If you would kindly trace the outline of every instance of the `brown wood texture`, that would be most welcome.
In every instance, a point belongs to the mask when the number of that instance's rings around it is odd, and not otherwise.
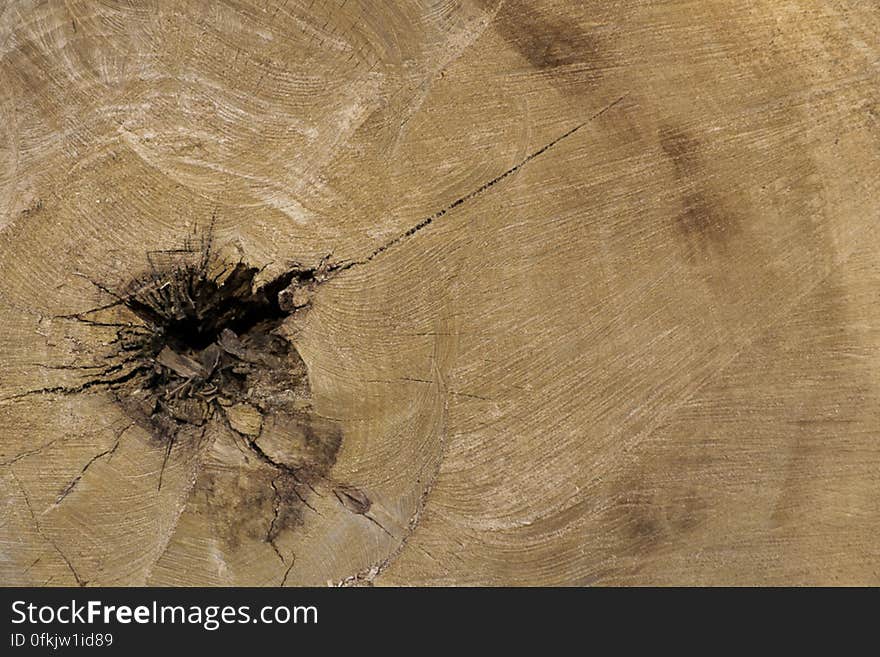
[[[880,9],[867,0],[21,1],[0,4],[0,582],[15,585],[376,585],[880,584]],[[187,345],[154,349],[152,363],[123,364],[121,326],[144,332],[127,295],[151,269],[159,277],[209,249],[211,268],[240,261],[259,269],[243,295],[297,272],[270,334],[247,334],[241,323],[198,354]],[[148,391],[147,374],[159,372],[183,389]],[[246,372],[221,381],[219,394],[198,387],[218,371]],[[247,384],[225,399],[223,386],[246,378]]]

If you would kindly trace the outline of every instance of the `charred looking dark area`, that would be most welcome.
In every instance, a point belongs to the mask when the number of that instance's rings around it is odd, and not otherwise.
[[[286,317],[295,309],[316,279],[316,270],[294,268],[259,286],[256,281],[260,270],[243,262],[225,264],[212,257],[209,246],[166,253],[165,265],[157,265],[151,258],[151,271],[129,283],[123,294],[117,294],[118,302],[139,319],[141,323],[121,327],[117,336],[120,357],[135,368],[129,384],[117,389],[117,397],[129,411],[150,422],[154,432],[171,434],[175,423],[201,425],[213,415],[235,404],[247,403],[265,414],[292,401],[293,397],[308,397],[306,369],[296,350],[278,329]]]
[[[285,532],[301,524],[307,511],[321,515],[308,498],[321,495],[317,487],[329,488],[343,507],[391,533],[369,514],[372,500],[361,490],[337,481],[330,475],[344,436],[337,421],[313,412],[307,367],[283,327],[286,318],[306,311],[316,287],[345,268],[323,261],[315,268],[293,266],[267,282],[258,282],[263,270],[240,260],[228,261],[215,254],[210,236],[197,246],[147,253],[148,271],[118,287],[90,281],[112,301],[79,313],[57,316],[106,331],[113,328],[116,338],[101,342],[103,366],[64,366],[89,372],[89,378],[74,386],[59,385],[20,393],[13,399],[39,394],[108,393],[130,418],[163,447],[164,455],[156,486],[161,490],[167,464],[177,458],[198,460],[197,478],[187,508],[207,518],[215,537],[224,541],[229,550],[238,550],[244,537],[268,543],[286,568],[281,584],[285,583],[295,560],[282,543]],[[122,433],[113,447],[91,458],[57,496],[58,505],[74,491],[94,462],[117,451]]]
[[[219,512],[211,514],[218,531],[235,538],[242,532],[260,534],[285,561],[274,541],[281,531],[300,522],[316,483],[327,483],[343,437],[339,427],[313,414],[307,368],[282,325],[291,314],[305,312],[314,289],[329,276],[326,262],[315,268],[292,266],[274,278],[259,283],[262,270],[241,260],[228,261],[215,254],[211,237],[196,245],[186,243],[183,248],[147,253],[147,271],[116,288],[92,281],[112,302],[69,317],[92,326],[116,329],[99,375],[74,388],[58,387],[43,392],[75,393],[90,390],[106,390],[132,420],[164,448],[165,458],[156,483],[161,490],[166,463],[182,450],[190,454],[209,443],[203,441],[208,431],[230,431],[250,473],[249,487],[266,494],[273,518],[267,529],[247,513],[224,520]],[[238,508],[236,500],[246,493],[238,476],[229,478],[211,469],[216,465],[206,465],[201,477],[212,484],[209,504],[213,509]],[[76,482],[61,493],[61,500],[76,486]]]
[[[167,465],[199,455],[196,491],[188,506],[208,518],[215,536],[225,541],[229,550],[237,550],[243,536],[266,542],[286,567],[284,582],[294,562],[280,541],[284,532],[302,523],[306,511],[319,513],[309,500],[321,485],[350,492],[336,499],[358,501],[343,506],[365,517],[371,503],[364,493],[347,485],[337,486],[330,474],[343,439],[339,423],[313,413],[307,368],[282,324],[292,315],[305,312],[316,287],[336,271],[325,261],[313,269],[294,265],[275,277],[259,283],[262,270],[241,260],[229,261],[214,253],[211,236],[195,246],[187,242],[183,248],[148,253],[146,272],[117,287],[91,281],[111,301],[80,313],[58,317],[116,333],[109,342],[102,338],[101,366],[64,367],[86,371],[90,378],[75,386],[54,386],[26,392],[16,398],[37,394],[107,392],[136,425],[142,426],[165,453],[156,484],[161,491]],[[119,445],[120,435],[115,446],[98,454],[58,493],[58,505],[72,493],[94,461],[112,454]]]
[[[260,287],[255,287],[255,279],[260,270],[240,262],[212,277],[203,267],[186,266],[170,273],[166,280],[154,275],[140,282],[140,290],[125,298],[125,305],[161,335],[167,345],[178,351],[200,351],[219,341],[222,333],[226,330],[238,335],[247,334],[258,326],[275,328],[289,313],[290,307],[283,308],[278,296],[293,283],[304,286],[315,272],[294,270],[285,273]]]

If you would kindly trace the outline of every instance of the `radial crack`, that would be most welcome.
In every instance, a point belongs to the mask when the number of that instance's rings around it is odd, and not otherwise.
[[[266,538],[266,542],[269,543],[282,563],[286,563],[286,559],[284,558],[275,542],[275,529],[279,516],[280,509],[279,496],[279,492],[276,483],[277,477],[272,479],[271,484],[273,491],[273,516],[267,531]]]
[[[135,423],[131,423],[119,432],[112,447],[94,456],[84,465],[79,474],[75,476],[59,495],[55,502],[56,506],[62,502],[76,487],[89,468],[98,460],[106,456],[109,460],[118,448],[122,438],[126,431],[132,427]]]
[[[286,584],[291,571],[295,564],[296,559],[294,554],[292,552],[290,559],[290,563],[284,574],[279,586],[283,588]]]
[[[0,402],[14,401],[32,396],[43,394],[76,394],[94,387],[105,386],[109,388],[117,384],[131,380],[137,374],[145,369],[146,365],[138,365],[131,370],[118,377],[103,379],[98,378],[89,380],[77,386],[66,386],[62,385],[29,390],[2,398]]]
[[[37,454],[41,452],[56,443],[61,438],[57,438],[37,448],[20,453],[8,461],[0,462],[0,466],[9,466],[26,457]]]
[[[79,575],[69,559],[53,539],[45,534],[41,527],[31,504],[30,499],[25,488],[13,470],[12,475],[18,486],[24,498],[28,510],[38,535],[51,545],[65,563],[72,574],[79,587],[84,587],[88,584],[88,580],[83,580]]]
[[[370,262],[384,252],[407,239],[453,210],[481,195],[495,185],[514,174],[530,162],[548,151],[566,139],[622,102],[630,93],[626,93],[607,105],[587,119],[531,153],[507,170],[422,220],[398,236],[378,247],[365,257],[359,260],[337,263],[329,266],[328,273],[335,274]]]

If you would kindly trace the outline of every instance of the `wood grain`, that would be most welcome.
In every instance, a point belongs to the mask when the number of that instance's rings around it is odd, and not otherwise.
[[[0,583],[19,585],[449,585],[880,584],[880,265],[880,47],[877,5],[857,0],[734,0],[602,2],[495,0],[124,2],[20,0],[0,6],[0,206]],[[215,410],[202,424],[184,422],[172,445],[155,434],[125,403],[133,388],[100,379],[120,327],[99,325],[134,321],[122,305],[89,316],[151,268],[150,253],[178,249],[209,232],[219,262],[243,261],[259,269],[258,286],[300,267],[316,273],[280,327],[308,372],[290,413],[258,412],[249,404]],[[327,457],[305,490],[284,472],[319,452]],[[167,350],[161,360],[180,372],[205,372]]]

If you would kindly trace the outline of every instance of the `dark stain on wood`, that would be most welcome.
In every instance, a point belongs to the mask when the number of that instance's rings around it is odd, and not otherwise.
[[[493,26],[497,33],[519,52],[532,67],[539,71],[553,71],[558,74],[565,72],[555,70],[567,67],[577,67],[580,82],[591,77],[595,80],[601,79],[606,62],[598,35],[581,27],[575,21],[560,14],[554,15],[549,12],[536,10],[531,3],[518,0],[502,4],[494,20]],[[487,0],[481,3],[487,10],[493,11],[498,4]]]
[[[679,481],[672,481],[650,468],[636,465],[633,470],[622,475],[615,483],[611,494],[613,500],[608,509],[609,526],[614,527],[613,538],[615,545],[614,552],[620,555],[644,555],[656,552],[676,543],[682,537],[699,529],[706,520],[709,510],[707,501],[700,495],[695,487],[687,485],[684,477]],[[700,467],[694,463],[688,463],[688,469],[692,466]]]
[[[674,219],[674,227],[685,243],[690,256],[711,253],[725,253],[730,242],[740,230],[735,214],[727,209],[717,195],[712,191],[705,161],[701,153],[701,144],[682,127],[667,125],[660,128],[658,137],[662,153],[672,165],[675,180],[680,191],[680,211]]]
[[[274,474],[267,469],[259,468],[247,472],[245,477],[239,469],[222,466],[218,464],[207,464],[201,471],[190,503],[192,511],[207,520],[211,528],[211,535],[223,542],[227,552],[234,552],[242,547],[242,538],[254,543],[263,541],[269,532],[266,521],[273,518],[277,502],[272,485]],[[302,523],[303,504],[292,502],[281,506],[285,514],[283,523],[275,522],[272,539],[283,529],[295,526]]]

